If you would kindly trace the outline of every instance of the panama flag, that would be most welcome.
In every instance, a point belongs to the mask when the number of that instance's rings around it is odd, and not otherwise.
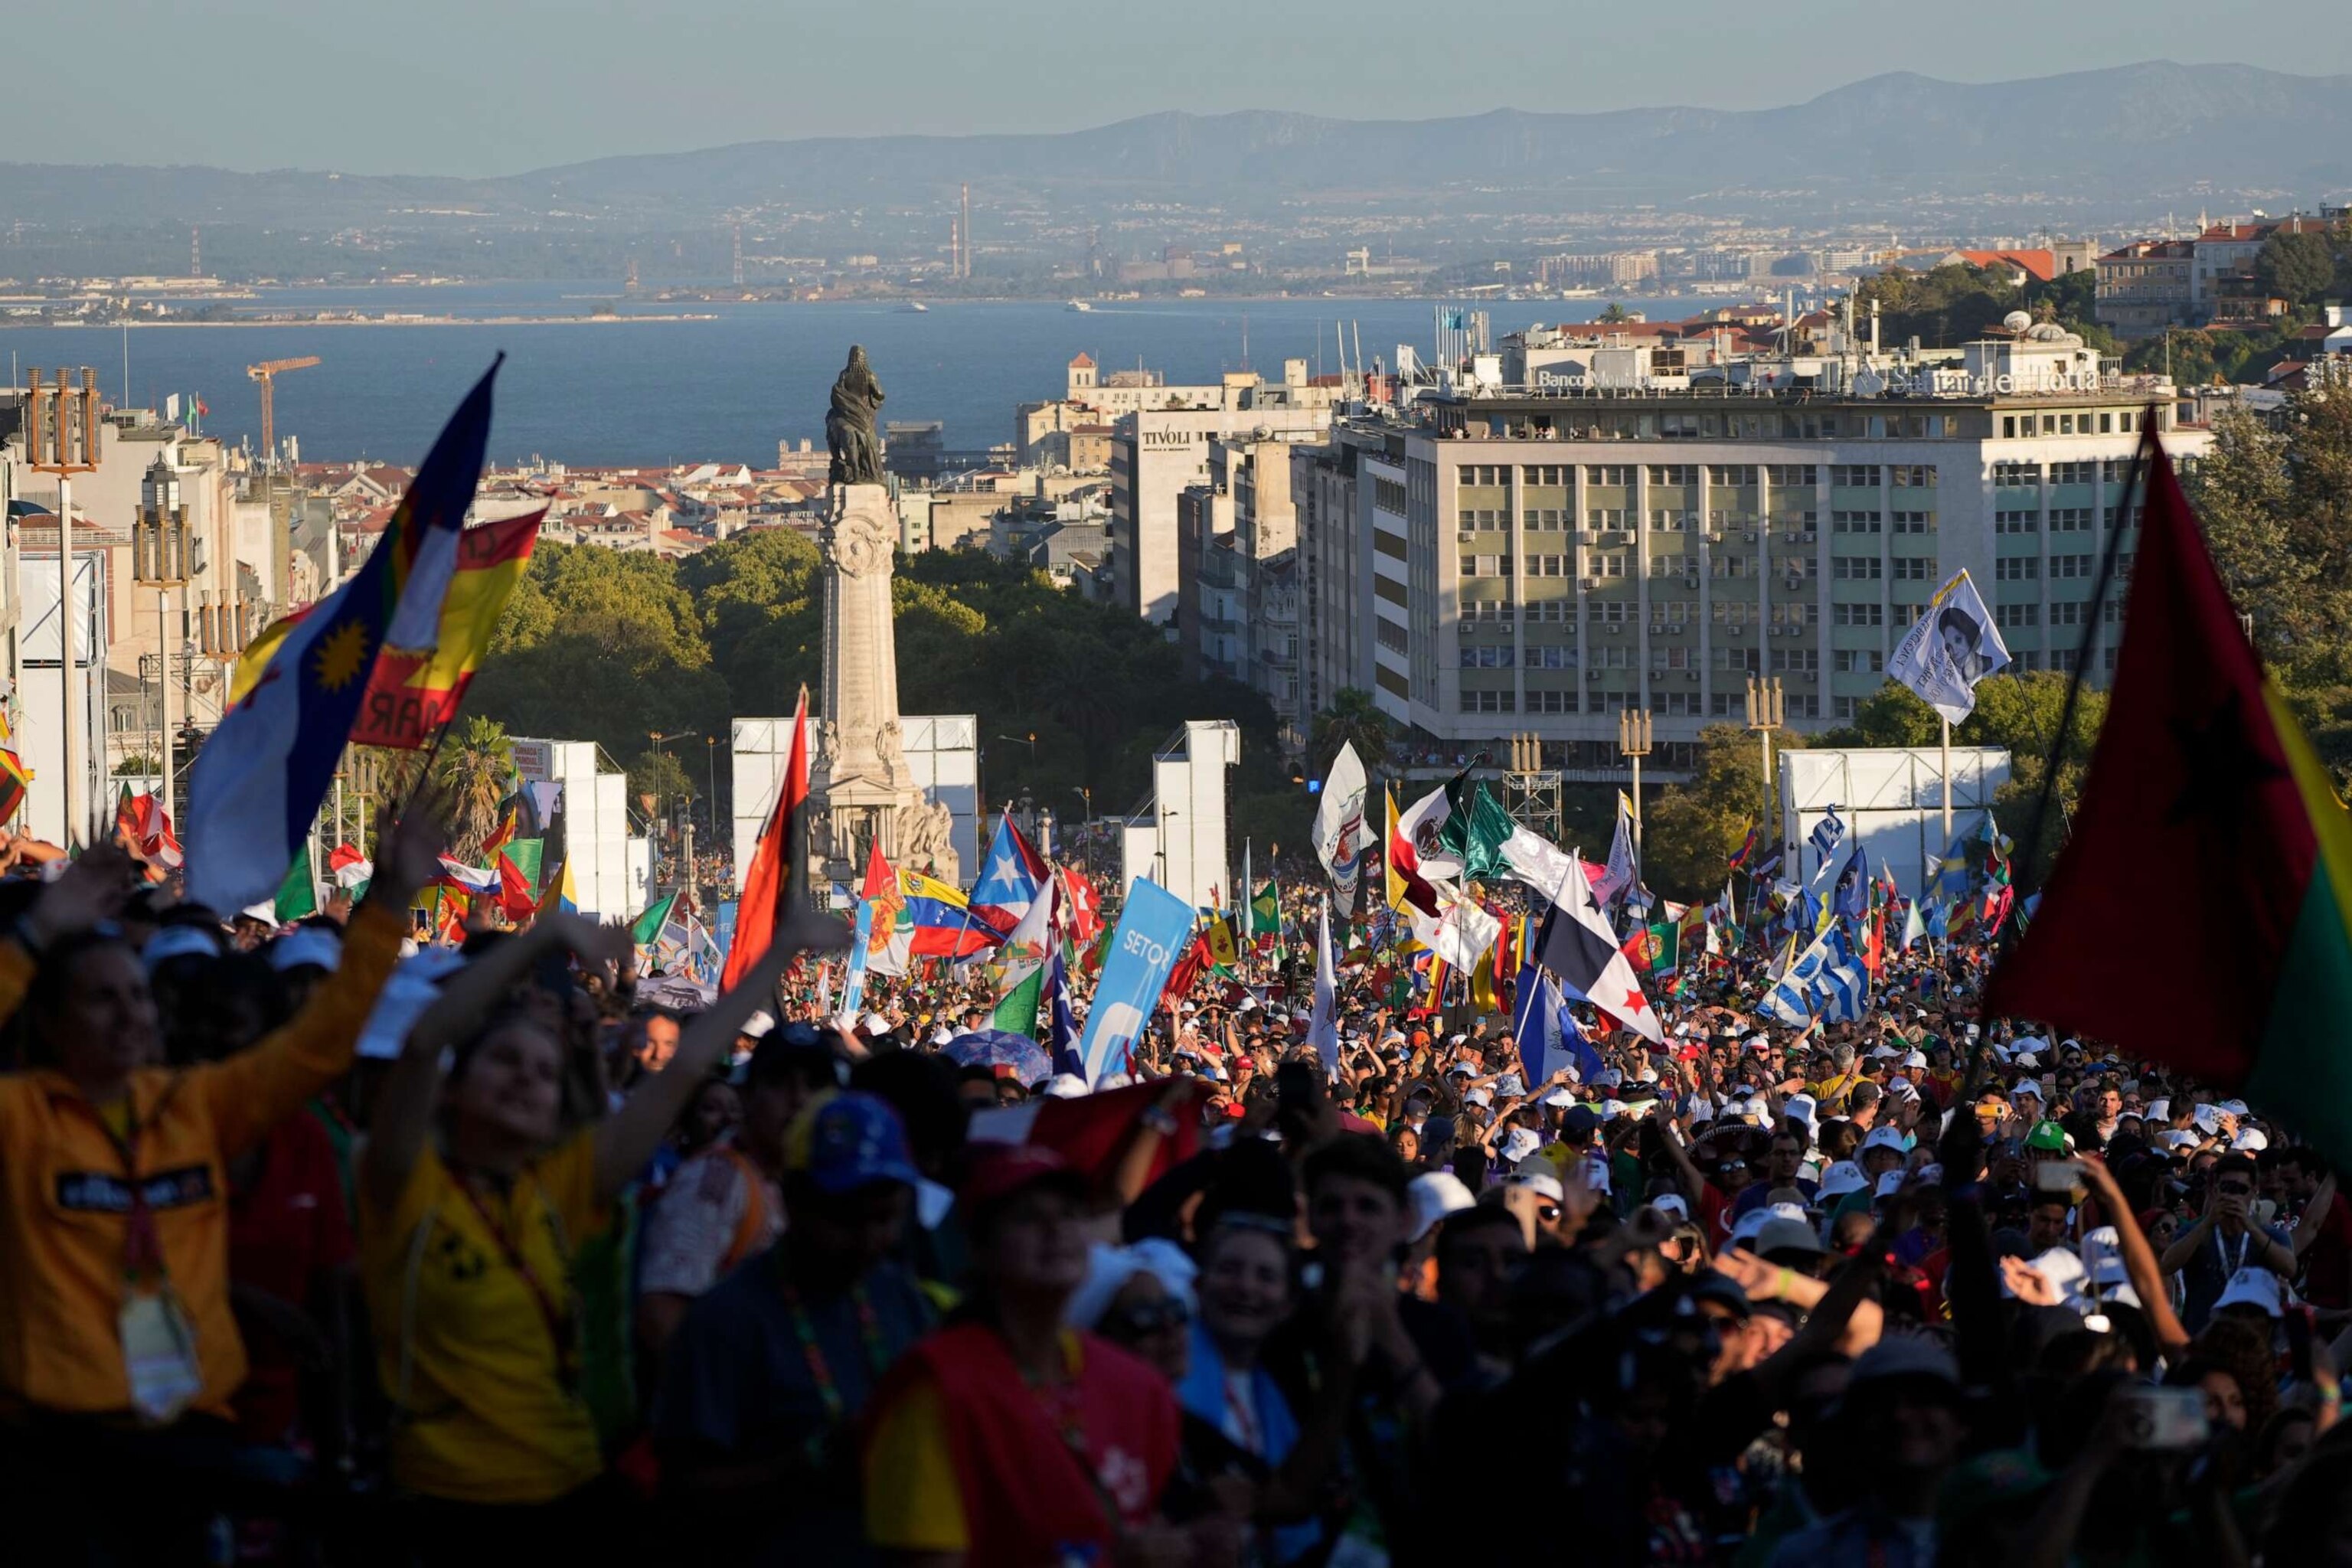
[[[274,894],[325,798],[386,637],[415,621],[436,630],[448,574],[431,570],[435,562],[453,561],[482,468],[498,365],[495,362],[461,403],[436,441],[374,549],[352,578],[281,637],[236,682],[245,688],[198,754],[191,776],[185,824],[187,897],[217,910],[238,910]],[[409,604],[411,586],[430,587],[431,603]]]
[[[1657,1045],[1664,1041],[1660,1019],[1646,999],[1580,863],[1571,858],[1566,881],[1561,885],[1535,944],[1535,957],[1571,998],[1587,1001]]]
[[[1045,865],[1014,826],[1008,811],[1002,815],[981,875],[968,897],[971,912],[1001,932],[1013,931],[1035,900],[1047,874]]]

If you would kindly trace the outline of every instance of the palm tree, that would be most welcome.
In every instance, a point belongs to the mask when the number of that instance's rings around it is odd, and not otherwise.
[[[1387,756],[1392,724],[1369,690],[1356,688],[1342,688],[1334,694],[1331,705],[1315,717],[1309,747],[1318,775],[1327,771],[1343,743],[1351,745],[1369,773],[1377,773]]]
[[[472,716],[444,743],[434,769],[434,782],[444,798],[452,858],[470,864],[479,857],[483,845],[499,825],[502,805],[512,792],[513,744],[503,725],[483,717]]]

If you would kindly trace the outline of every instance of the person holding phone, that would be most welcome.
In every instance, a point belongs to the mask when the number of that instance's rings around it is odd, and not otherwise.
[[[2179,1275],[2183,1288],[2182,1321],[2192,1334],[2202,1331],[2231,1277],[2244,1267],[2263,1267],[2284,1278],[2292,1278],[2295,1265],[2294,1250],[2284,1237],[2255,1226],[2251,1213],[2257,1185],[2255,1161],[2242,1154],[2224,1155],[2211,1170],[2204,1208],[2196,1223],[2179,1235],[2163,1254],[2159,1264],[2167,1275]]]

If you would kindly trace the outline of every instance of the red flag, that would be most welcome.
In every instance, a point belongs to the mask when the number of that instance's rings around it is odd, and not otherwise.
[[[1163,1003],[1181,1000],[1188,994],[1193,984],[1213,962],[1205,935],[1197,935],[1174,967],[1162,993]]]
[[[498,857],[497,867],[500,886],[495,900],[511,922],[520,922],[532,916],[536,908],[534,894],[529,880],[511,858],[502,854]]]
[[[786,769],[780,784],[774,812],[758,841],[751,862],[745,874],[733,939],[721,976],[720,990],[730,990],[763,958],[772,942],[788,890],[792,839],[802,828],[808,795],[807,697],[803,688],[797,703]]]

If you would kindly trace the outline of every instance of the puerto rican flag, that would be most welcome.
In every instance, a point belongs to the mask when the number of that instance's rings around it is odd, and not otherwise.
[[[1002,816],[978,879],[969,894],[969,906],[972,913],[1001,934],[1013,931],[1026,914],[1047,878],[1046,867],[1014,826],[1008,812]]]

